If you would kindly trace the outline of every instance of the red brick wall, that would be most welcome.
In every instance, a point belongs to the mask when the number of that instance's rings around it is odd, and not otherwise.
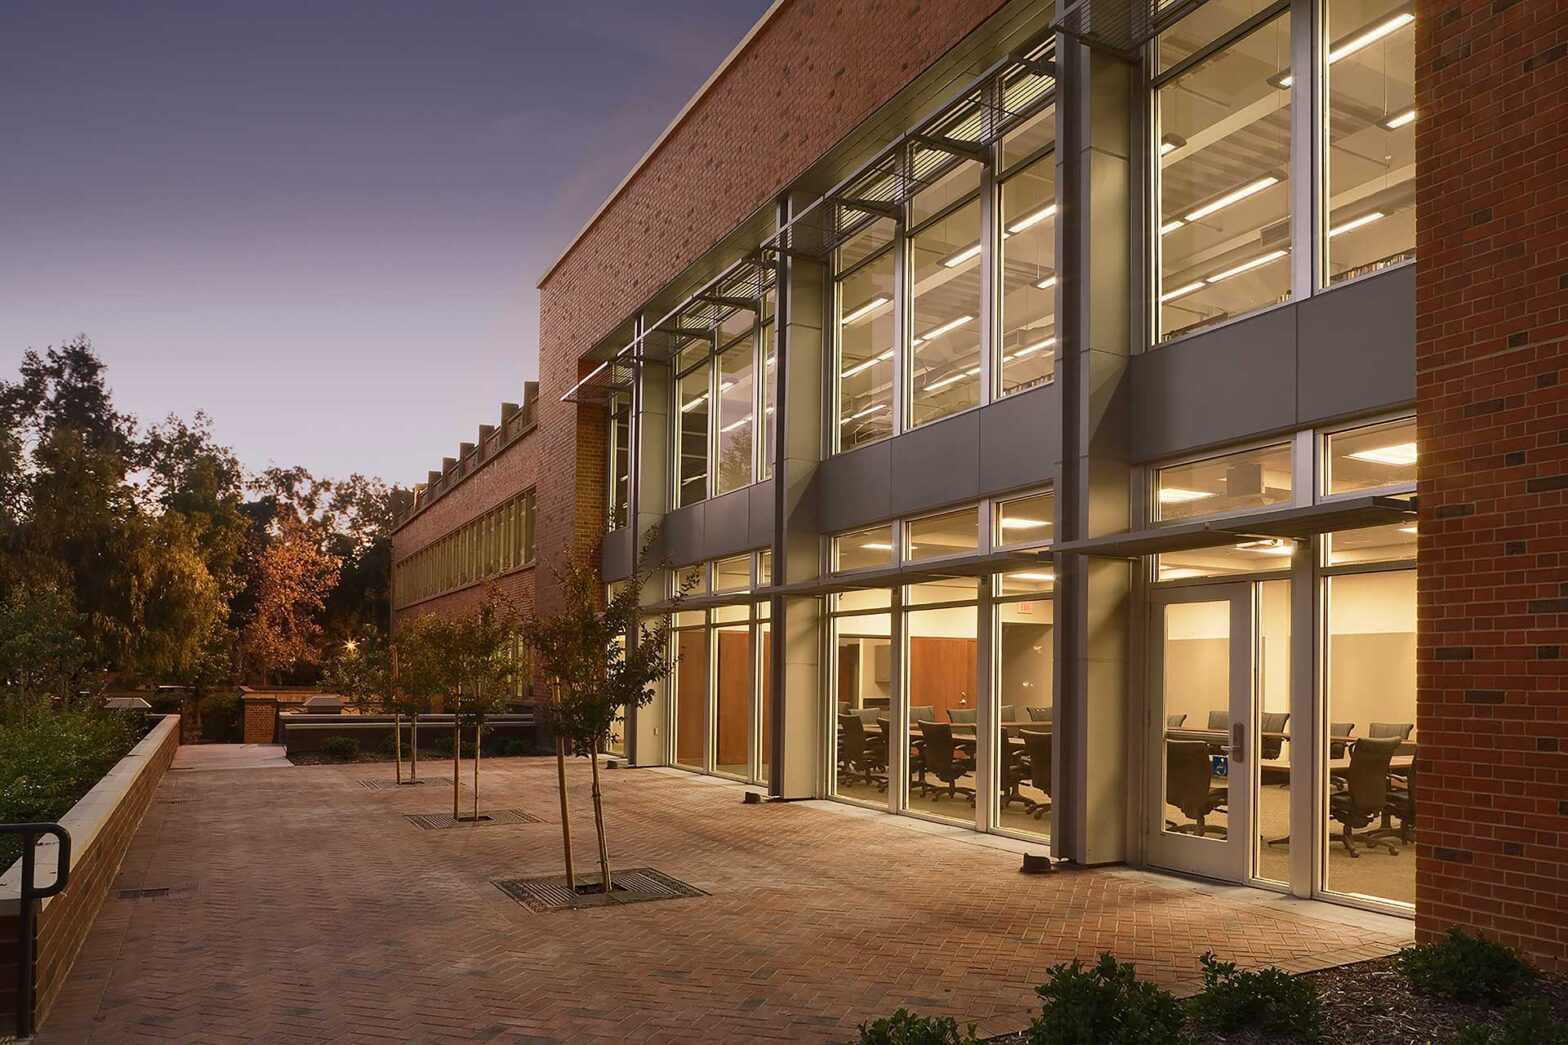
[[[604,512],[604,411],[560,402],[559,397],[578,379],[580,354],[754,211],[768,202],[824,152],[1003,5],[1002,0],[951,0],[938,4],[865,0],[791,0],[760,30],[542,284],[540,326],[540,557],[551,562],[575,543],[600,536]],[[544,577],[539,597],[548,604],[553,586]],[[576,485],[555,478],[579,475]]]
[[[1419,0],[1417,12],[1417,190],[1418,194],[1417,389],[1420,446],[1420,515],[1418,717],[1421,759],[1418,789],[1417,930],[1425,938],[1458,923],[1525,948],[1551,969],[1568,970],[1568,536],[1568,234],[1568,4],[1508,0]]]

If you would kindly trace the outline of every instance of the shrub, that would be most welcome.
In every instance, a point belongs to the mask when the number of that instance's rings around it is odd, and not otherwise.
[[[453,749],[452,741],[450,736],[436,738],[432,745],[433,750],[442,757],[451,757]],[[463,739],[461,746],[461,758],[474,758],[475,746],[471,740]]]
[[[1537,974],[1527,960],[1516,950],[1477,935],[1471,937],[1455,926],[1444,939],[1404,949],[1395,957],[1398,966],[1417,993],[1442,997],[1462,1002],[1495,1005],[1508,1002],[1533,985]]]
[[[1504,1029],[1496,1030],[1480,1024],[1470,1023],[1462,1027],[1455,1040],[1455,1045],[1568,1045],[1568,1025],[1554,1018],[1546,1002],[1536,999],[1516,1001],[1508,1010]]]
[[[509,739],[502,744],[501,753],[506,756],[512,757],[527,756],[530,752],[530,747],[527,742],[519,739]]]
[[[1238,970],[1234,963],[1220,961],[1210,952],[1200,958],[1204,971],[1204,989],[1188,1003],[1199,1025],[1225,1032],[1251,1027],[1305,1041],[1317,1041],[1322,1031],[1322,1010],[1317,990],[1313,982],[1272,967],[1255,972]]]
[[[901,1008],[892,1016],[861,1025],[858,1039],[859,1045],[979,1045],[979,1040],[974,1035],[974,1026],[970,1025],[967,1031],[961,1030],[955,1019],[919,1016]]]
[[[357,739],[340,736],[334,736],[326,739],[322,744],[320,749],[322,754],[331,759],[342,762],[352,761],[360,755],[360,745]]]
[[[395,757],[399,750],[395,733],[388,733],[383,739],[380,745],[381,752],[388,757]],[[409,757],[409,743],[405,740],[401,748],[401,752],[404,758]]]
[[[1183,1008],[1171,993],[1136,978],[1134,964],[1118,962],[1113,955],[1105,953],[1095,966],[1087,968],[1078,960],[1049,969],[1049,982],[1037,988],[1043,1009],[1029,1029],[1029,1045],[1168,1045],[1186,1041]]]

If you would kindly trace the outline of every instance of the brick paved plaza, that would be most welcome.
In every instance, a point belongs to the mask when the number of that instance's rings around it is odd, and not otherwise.
[[[1405,922],[1128,871],[1080,871],[1035,878],[1018,874],[1018,847],[916,822],[814,803],[742,805],[739,788],[668,771],[623,769],[604,775],[616,867],[653,867],[708,892],[709,896],[575,912],[533,913],[503,894],[491,879],[558,874],[561,856],[553,761],[500,759],[485,763],[485,808],[527,810],[543,823],[421,831],[404,814],[450,812],[450,791],[438,786],[370,791],[358,781],[390,775],[383,766],[235,768],[187,747],[162,785],[60,1001],[45,1023],[39,1042],[638,1042],[846,1041],[860,1021],[904,1006],[978,1022],[983,1034],[1024,1026],[1045,968],[1110,948],[1168,987],[1189,986],[1205,949],[1243,961],[1310,969],[1390,952],[1409,936]],[[574,766],[579,869],[594,862],[585,766]],[[428,762],[422,772],[450,777],[450,763]],[[168,891],[164,894],[121,899],[120,890]]]

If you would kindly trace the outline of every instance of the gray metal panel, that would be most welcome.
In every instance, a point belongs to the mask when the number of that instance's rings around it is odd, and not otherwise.
[[[1415,267],[1410,265],[1356,281],[1301,302],[1296,309],[1298,336],[1298,423],[1305,425],[1343,417],[1385,411],[1415,402]]]
[[[664,554],[674,563],[679,565],[699,561],[703,558],[705,511],[708,503],[704,502],[668,513],[663,519],[661,535]]]
[[[633,530],[627,526],[608,532],[603,540],[601,555],[601,575],[606,582],[622,579],[631,573],[633,562]]]
[[[815,482],[820,532],[833,533],[852,528],[860,524],[885,520],[893,514],[891,503],[891,440],[884,441],[824,460],[816,473]]]
[[[978,499],[980,487],[980,411],[975,410],[910,431],[891,440],[892,514],[908,515],[932,508]]]
[[[980,411],[980,447],[979,492],[983,496],[1050,482],[1060,453],[1060,395],[1057,385],[1051,384],[1012,396],[989,405]]]
[[[708,499],[706,507],[702,540],[698,558],[711,559],[734,554],[750,548],[750,508],[752,492],[748,487]]]
[[[1286,306],[1132,357],[1131,370],[1133,411],[1132,456],[1135,462],[1147,462],[1205,447],[1238,441],[1260,434],[1294,428],[1296,417],[1296,323],[1294,306]]]
[[[766,480],[749,488],[749,527],[747,547],[756,548],[771,546],[773,533],[772,517],[774,509],[774,480]]]

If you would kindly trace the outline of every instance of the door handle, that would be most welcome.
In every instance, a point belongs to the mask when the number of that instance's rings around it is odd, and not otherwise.
[[[1231,726],[1231,738],[1229,748],[1229,756],[1232,761],[1240,763],[1245,762],[1246,754],[1246,728],[1244,723],[1234,721]]]

